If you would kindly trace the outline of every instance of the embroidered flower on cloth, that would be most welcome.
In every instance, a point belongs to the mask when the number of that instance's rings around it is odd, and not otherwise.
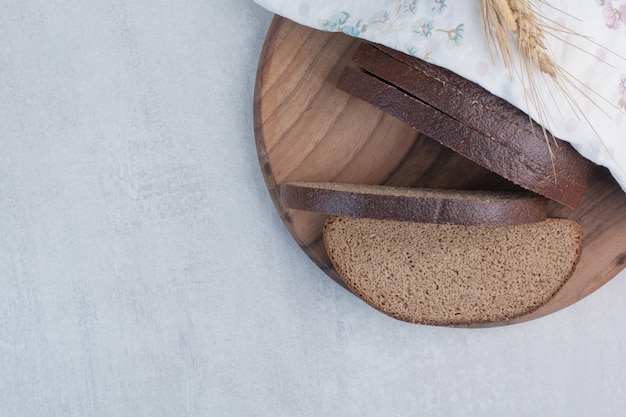
[[[432,21],[424,21],[426,22],[418,23],[418,24],[416,28],[415,27],[414,32],[424,37],[428,37],[432,35],[432,32],[434,28],[433,23]]]
[[[380,30],[381,29],[385,26],[386,22],[390,20],[390,16],[389,16],[388,12],[383,10],[383,11],[376,12],[375,14],[370,17],[368,21],[369,27],[376,30]]]
[[[405,13],[410,13],[415,14],[415,13],[417,9],[417,0],[414,0],[404,5],[404,9]]]
[[[453,41],[455,43],[459,43],[463,38],[464,28],[464,24],[458,24],[455,29],[447,30],[438,30],[439,32],[443,32],[447,33],[449,40]]]
[[[432,10],[436,12],[441,12],[447,7],[446,0],[435,0],[433,5]]]
[[[328,18],[321,22],[320,21],[320,25],[324,30],[331,31],[343,31],[343,25],[349,20],[350,14],[344,11],[345,12],[340,12]]]
[[[626,4],[619,6],[619,8],[614,7],[613,2],[609,0],[605,4],[603,11],[603,17],[605,20],[606,26],[611,29],[618,29],[621,21],[626,24]]]
[[[444,12],[449,10],[448,5],[448,0],[431,0],[427,1],[413,0],[384,0],[385,9],[376,11],[368,16],[363,14],[357,15],[351,11],[341,9],[327,18],[319,20],[317,27],[325,31],[340,32],[356,37],[364,37],[372,41],[378,41],[393,33],[412,33],[416,35],[413,41],[430,39],[436,34],[449,41],[450,45],[459,46],[463,41],[466,24],[458,23],[451,29],[446,28],[449,24],[449,18],[444,16]],[[433,52],[429,49],[435,45],[431,45],[428,47],[424,47],[420,57],[425,59]],[[417,54],[413,45],[408,45],[404,51],[412,55]]]

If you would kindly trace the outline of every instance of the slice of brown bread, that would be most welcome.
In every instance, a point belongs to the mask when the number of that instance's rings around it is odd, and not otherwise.
[[[556,171],[557,175],[569,177],[583,185],[587,185],[593,164],[582,156],[568,143],[556,138],[550,149],[539,124],[531,120],[528,115],[504,100],[490,93],[480,86],[444,68],[430,64],[420,59],[378,44],[365,42],[360,44],[353,57],[353,61],[366,71],[392,84],[476,130],[538,163],[542,163],[549,172]]]
[[[456,152],[511,181],[525,188],[567,205],[575,206],[585,191],[585,187],[569,178],[559,178],[555,181],[553,174],[546,171],[545,167],[509,148],[487,137],[483,133],[471,128],[446,114],[381,80],[353,68],[347,67],[338,81],[337,87],[369,103],[404,122]]]
[[[577,205],[586,189],[594,164],[584,158],[567,142],[557,139],[549,146],[539,125],[531,121],[527,115],[504,100],[495,96],[477,84],[463,78],[454,73],[398,51],[380,45],[364,42],[359,46],[352,60],[369,73],[443,113],[447,116],[482,134],[484,141],[472,142],[473,152],[466,150],[461,151],[455,138],[433,138],[489,169],[526,188],[573,208]],[[507,149],[508,156],[532,162],[535,170],[553,182],[533,185],[529,179],[510,170],[506,172],[501,171],[502,161],[489,161],[488,155],[494,144]],[[418,120],[411,123],[395,114],[400,119],[423,131],[429,120]],[[354,90],[358,85],[348,86],[341,80],[339,87],[358,97]],[[379,97],[377,103],[371,102],[382,110]],[[486,141],[495,142],[483,146]],[[504,174],[516,174],[512,178]],[[563,192],[563,186],[567,186],[567,191]]]
[[[533,224],[501,227],[439,225],[334,216],[330,216],[324,227],[324,241],[330,258],[336,270],[351,290],[372,307],[394,318],[413,323],[450,326],[475,326],[491,323],[502,323],[531,312],[548,302],[573,273],[582,249],[582,232],[578,224],[570,220],[552,219]]]
[[[461,190],[440,190],[417,188],[394,187],[379,185],[346,184],[322,182],[289,182],[280,185],[280,204],[287,208],[354,217],[360,217],[439,224],[455,224],[500,226],[539,222],[545,220],[547,215],[547,199],[528,192],[504,192]]]

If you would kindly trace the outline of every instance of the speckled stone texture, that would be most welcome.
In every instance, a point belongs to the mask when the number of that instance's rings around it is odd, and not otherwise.
[[[450,416],[604,416],[621,414],[626,406],[626,331],[626,285],[624,273],[573,307],[539,320],[509,327],[475,330],[452,329],[405,324],[377,312],[332,281],[310,261],[285,230],[266,191],[257,160],[252,123],[252,99],[257,61],[271,16],[250,0],[162,1],[4,1],[0,21],[0,415],[10,417],[37,416],[382,416],[405,415]]]

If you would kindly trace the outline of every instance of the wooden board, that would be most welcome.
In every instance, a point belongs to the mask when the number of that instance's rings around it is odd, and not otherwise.
[[[341,34],[333,34],[311,29],[276,16],[269,29],[259,63],[254,100],[255,133],[258,156],[268,190],[284,223],[296,241],[313,261],[332,278],[343,285],[327,256],[321,234],[326,215],[284,209],[278,204],[277,185],[286,181],[320,181],[436,188],[515,190],[516,186],[449,150],[405,124],[361,101],[335,88],[336,81],[359,43],[357,39]],[[559,310],[583,298],[602,286],[626,266],[626,196],[606,170],[598,167],[592,178],[586,195],[575,211],[552,202],[549,207],[549,216],[574,219],[582,226],[584,233],[584,249],[575,273],[556,295],[546,304],[532,313],[506,322],[490,323],[494,326],[515,323],[538,318]]]

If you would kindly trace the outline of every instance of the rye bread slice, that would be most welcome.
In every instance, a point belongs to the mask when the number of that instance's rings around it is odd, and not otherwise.
[[[280,200],[282,207],[345,216],[439,224],[455,224],[493,226],[512,225],[545,221],[547,214],[547,199],[528,192],[507,192],[460,190],[440,190],[421,188],[410,188],[375,185],[348,184],[321,182],[288,182],[280,185]]]
[[[567,178],[560,178],[556,182],[552,173],[548,173],[543,166],[511,149],[492,140],[479,131],[473,129],[426,103],[373,76],[349,67],[343,72],[338,82],[337,87],[367,102],[404,122],[456,152],[511,181],[527,189],[567,205],[575,206],[585,191],[585,187]]]
[[[353,61],[366,71],[390,83],[496,141],[541,164],[550,172],[555,171],[558,176],[566,176],[585,186],[588,182],[593,164],[581,155],[567,142],[554,137],[554,143],[549,147],[540,125],[530,119],[528,115],[504,100],[490,93],[482,87],[444,68],[430,64],[420,59],[378,44],[364,42],[360,44],[353,57]],[[551,135],[547,132],[548,137],[552,140]]]
[[[525,188],[573,208],[577,205],[584,194],[593,164],[578,154],[568,143],[561,141],[551,149],[555,156],[554,164],[542,133],[538,126],[533,132],[528,116],[487,92],[475,84],[462,79],[451,82],[445,81],[456,76],[448,72],[440,77],[431,73],[427,74],[403,63],[373,47],[367,45],[356,51],[355,60],[377,76],[366,74],[353,68],[346,68],[337,85],[341,89],[396,117],[446,146],[488,169]]]
[[[350,290],[375,309],[400,320],[415,323],[450,326],[475,326],[483,324],[503,322],[530,313],[550,300],[573,273],[581,252],[582,232],[578,224],[570,220],[550,219],[539,223],[501,227],[450,225],[439,225],[334,216],[330,216],[324,227],[324,242],[333,265]]]

